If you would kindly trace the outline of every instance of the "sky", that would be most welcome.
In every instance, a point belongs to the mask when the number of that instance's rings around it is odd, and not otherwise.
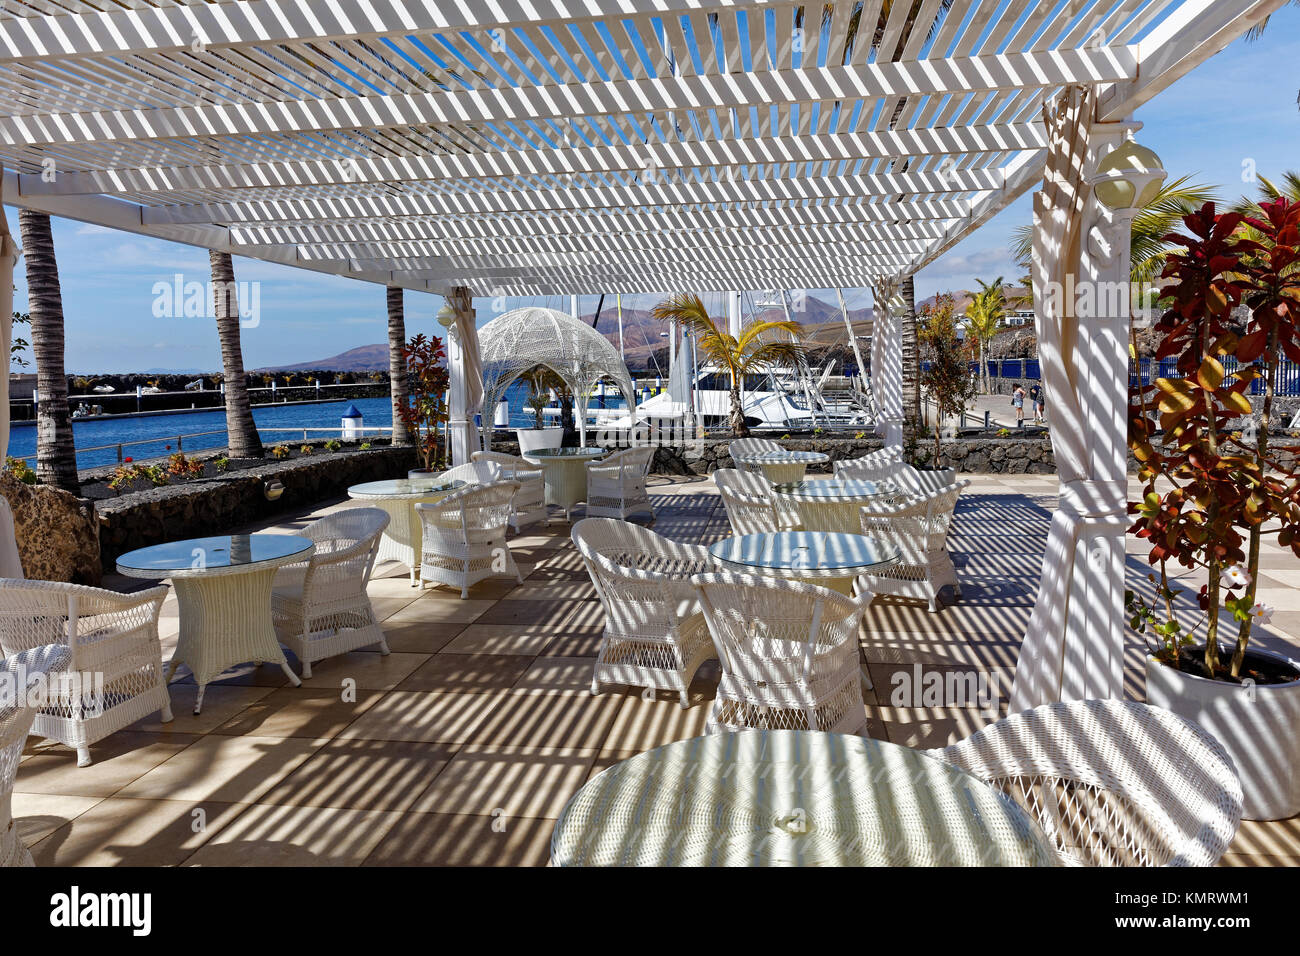
[[[1239,40],[1148,103],[1135,117],[1145,125],[1136,138],[1159,154],[1171,178],[1190,173],[1195,182],[1214,185],[1226,201],[1255,192],[1252,170],[1270,178],[1300,167],[1300,7],[1288,5],[1275,14],[1264,37],[1253,43]],[[67,370],[70,374],[220,368],[220,353],[214,322],[201,316],[170,318],[184,309],[157,309],[181,276],[182,300],[186,283],[208,281],[208,258],[205,250],[57,218],[52,222],[64,301]],[[241,334],[245,364],[250,369],[327,358],[355,347],[387,341],[385,293],[379,285],[236,257],[236,280],[250,283],[244,304],[250,307],[253,288],[259,293],[256,324],[247,323]],[[1030,219],[1031,197],[1028,193],[916,276],[918,300],[940,292],[974,289],[977,279],[1016,281],[1017,271],[1008,250],[1012,231]],[[440,332],[434,320],[442,298],[410,291],[406,295],[407,334]],[[15,308],[25,311],[26,287],[21,262],[16,270]],[[544,304],[568,310],[567,297],[536,300],[509,300],[506,305]],[[649,308],[659,297],[624,297],[625,308]],[[851,309],[870,303],[869,293],[845,290]],[[490,301],[476,302],[481,324],[494,316]],[[598,290],[580,300],[584,312],[594,312]],[[17,234],[17,209],[6,207],[11,229]],[[810,293],[834,303],[834,291]]]

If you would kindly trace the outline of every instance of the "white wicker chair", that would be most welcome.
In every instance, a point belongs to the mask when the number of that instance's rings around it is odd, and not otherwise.
[[[648,472],[656,450],[651,445],[624,449],[600,461],[587,463],[586,516],[625,519],[635,513],[648,513],[653,521],[654,513],[646,487]]]
[[[756,473],[761,476],[765,473],[760,466],[743,463],[740,458],[774,452],[781,452],[786,449],[776,441],[771,439],[750,437],[731,440],[729,444],[729,453],[737,470]]]
[[[520,487],[512,502],[512,510],[509,524],[516,532],[537,522],[550,523],[545,502],[544,470],[534,463],[523,458],[498,452],[478,451],[471,455],[472,462],[486,462],[495,464],[502,470],[497,480],[506,480],[518,482]]]
[[[894,503],[884,502],[867,504],[861,510],[861,530],[863,534],[897,547],[902,555],[898,563],[863,575],[857,580],[860,587],[873,593],[924,599],[932,612],[938,609],[938,595],[943,586],[952,584],[955,598],[961,597],[961,586],[947,548],[947,541],[959,493],[971,483],[963,481],[945,490],[910,496]]]
[[[592,679],[592,694],[597,694],[603,682],[677,691],[682,708],[688,707],[688,688],[700,665],[715,654],[690,576],[719,567],[706,548],[673,542],[644,527],[612,518],[587,518],[575,524],[571,536],[585,564],[605,612],[605,628]]]
[[[17,579],[25,578],[16,541],[15,524],[7,499],[0,495],[0,578]]]
[[[39,710],[28,697],[34,693],[39,694],[41,682],[54,672],[66,670],[70,659],[69,649],[60,645],[48,645],[29,650],[0,661],[0,672],[4,672],[5,688],[23,696],[16,700],[0,700],[0,869],[34,865],[31,855],[19,837],[12,820],[11,797],[23,749],[30,729]]]
[[[163,723],[173,719],[162,666],[158,616],[169,589],[161,586],[129,594],[58,582],[0,579],[0,650],[7,656],[52,643],[68,647],[70,660],[64,673],[52,679],[48,703],[36,716],[32,732],[76,749],[79,767],[91,764],[90,745],[152,713],[161,712]]]
[[[708,732],[745,729],[801,729],[855,734],[866,725],[866,713],[861,693],[858,634],[861,618],[873,595],[851,597],[812,584],[724,572],[693,576],[722,667],[722,676],[707,726]]]
[[[713,476],[734,534],[739,535],[775,532],[800,528],[800,519],[793,507],[781,504],[771,495],[771,485],[760,473],[733,469],[717,469]]]
[[[1002,719],[954,745],[927,753],[957,766],[998,788],[1033,815],[1065,865],[1209,866],[1218,862],[1236,834],[1242,812],[1242,789],[1230,758],[1219,742],[1196,725],[1168,712],[1139,703],[1112,699],[1048,704]]]
[[[325,516],[298,532],[317,544],[310,561],[282,567],[277,573],[272,594],[272,614],[280,642],[293,651],[300,659],[303,678],[310,678],[313,662],[377,644],[382,655],[390,652],[366,591],[383,533],[389,523],[389,515],[379,508],[350,508]]]
[[[884,447],[855,458],[833,461],[833,471],[836,478],[869,478],[878,470],[902,461],[902,452],[900,448]]]
[[[502,480],[502,468],[500,464],[490,460],[474,460],[451,468],[439,474],[435,480],[439,482],[463,481],[470,485],[484,485]]]
[[[499,481],[462,489],[434,503],[417,503],[415,509],[422,525],[421,588],[427,583],[442,584],[461,588],[461,599],[467,598],[469,587],[481,580],[493,577],[514,577],[522,584],[522,577],[510,553],[505,535],[511,511],[511,501],[520,486],[517,482]]]

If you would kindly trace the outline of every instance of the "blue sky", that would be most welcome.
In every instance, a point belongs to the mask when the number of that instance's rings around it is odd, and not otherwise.
[[[1153,100],[1136,117],[1146,125],[1137,138],[1159,153],[1171,177],[1192,173],[1195,181],[1217,186],[1226,200],[1255,190],[1242,176],[1251,167],[1266,177],[1300,167],[1300,112],[1295,101],[1300,84],[1300,8],[1290,4],[1275,15],[1265,36],[1252,45],[1240,40]],[[66,366],[71,373],[220,367],[219,347],[212,321],[202,318],[156,318],[153,313],[155,283],[172,283],[177,273],[187,281],[207,282],[207,251],[66,220],[54,220],[54,239],[60,263],[67,338]],[[245,365],[250,368],[325,358],[354,347],[386,340],[385,294],[378,285],[237,258],[236,278],[260,284],[260,324],[242,331]],[[1006,247],[1013,229],[1029,219],[1032,198],[1027,194],[916,277],[918,296],[975,287],[975,280],[1017,276]],[[407,332],[438,330],[433,318],[442,303],[439,297],[407,292]],[[14,306],[23,309],[27,291],[20,261]],[[624,298],[625,305],[646,307],[658,298],[636,301]],[[7,208],[11,228],[17,233],[17,209]],[[851,306],[868,303],[866,293],[850,296]],[[567,309],[567,301],[553,297],[540,302]],[[485,300],[479,310],[482,321],[493,315]],[[594,309],[595,295],[583,300],[584,309]]]

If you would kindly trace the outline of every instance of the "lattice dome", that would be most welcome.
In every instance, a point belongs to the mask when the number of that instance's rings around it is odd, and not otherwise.
[[[631,377],[619,352],[607,339],[593,328],[564,312],[550,308],[530,307],[506,312],[478,330],[484,379],[484,408],[493,409],[511,384],[528,370],[541,365],[553,370],[571,389],[585,412],[587,394],[602,379],[609,378],[618,388],[631,408],[635,405],[635,393]]]

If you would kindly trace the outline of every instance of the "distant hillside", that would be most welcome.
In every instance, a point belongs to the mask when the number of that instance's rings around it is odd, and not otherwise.
[[[660,336],[666,329],[665,324],[653,318],[649,310],[623,308],[623,336],[626,361],[631,368],[640,369],[649,365],[651,353],[666,346],[666,340]],[[335,356],[296,364],[267,367],[253,370],[257,372],[286,372],[320,370],[356,372],[388,371],[388,346],[384,343],[357,347]],[[809,328],[811,342],[816,345],[848,344],[839,305],[809,296],[802,304],[804,309],[795,312],[794,318]],[[613,345],[618,346],[618,313],[614,298],[610,295],[603,304],[597,328]],[[870,335],[872,309],[868,307],[849,311],[856,335]],[[784,318],[782,307],[775,306],[762,309],[759,314],[765,321]],[[595,313],[582,316],[584,323],[591,326]]]
[[[266,367],[253,370],[257,372],[287,372],[313,370],[322,370],[356,372],[387,371],[389,367],[389,357],[387,343],[358,346],[336,356],[297,364]]]

